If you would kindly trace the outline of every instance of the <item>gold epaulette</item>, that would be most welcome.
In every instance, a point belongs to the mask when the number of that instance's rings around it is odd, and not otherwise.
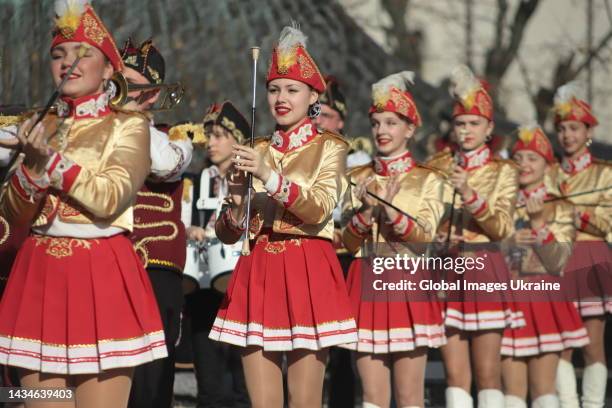
[[[445,179],[449,176],[444,172],[437,168],[429,165],[427,164],[422,164],[418,163],[417,162],[416,167],[422,168],[428,170]]]
[[[612,161],[597,158],[593,158],[593,163],[600,165],[607,166],[612,166]]]
[[[174,126],[169,129],[168,134],[170,141],[178,141],[191,140],[194,145],[198,145],[202,146],[207,144],[208,140],[205,134],[203,125],[199,123],[191,123],[191,122]]]
[[[425,166],[435,169],[437,171],[442,173],[443,177],[448,177],[447,171],[446,171],[449,165],[448,162],[453,162],[453,152],[449,147],[445,147],[442,151],[436,153],[432,156],[425,162]]]
[[[271,135],[263,135],[265,136],[261,136],[255,137],[254,142],[254,148],[265,144],[268,145],[271,139]],[[245,142],[246,146],[247,145],[249,144],[249,140],[247,139]]]
[[[152,114],[135,110],[126,109],[119,107],[114,106],[110,106],[111,110],[118,113],[124,113],[124,114],[140,116],[148,121],[150,121],[152,117]]]
[[[442,150],[433,154],[427,161],[428,162],[434,160],[438,160],[445,157],[449,156],[452,157],[453,153],[451,148],[447,146]]]
[[[0,128],[1,128],[14,125],[18,125],[20,124],[27,119],[27,115],[0,115]]]
[[[502,164],[508,164],[517,169],[519,168],[518,164],[513,160],[509,159],[505,159],[498,157],[494,157],[493,156],[492,161],[495,162]]]
[[[320,135],[323,136],[329,137],[330,139],[339,141],[347,146],[349,146],[349,142],[341,135],[337,133],[329,131],[330,130],[320,130]]]
[[[354,176],[356,176],[362,172],[366,171],[367,170],[371,170],[373,173],[372,164],[370,163],[366,164],[353,167],[346,172],[347,176],[349,179]]]

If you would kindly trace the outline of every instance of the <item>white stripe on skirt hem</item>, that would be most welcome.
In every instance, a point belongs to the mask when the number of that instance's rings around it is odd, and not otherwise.
[[[252,346],[258,346],[267,351],[288,351],[296,349],[304,349],[317,350],[328,347],[357,341],[357,332],[355,323],[353,319],[321,324],[316,327],[294,326],[290,329],[274,329],[266,328],[257,323],[250,323],[246,324],[227,320],[217,317],[214,323],[209,336],[210,339],[243,347]]]
[[[111,369],[137,366],[158,359],[164,358],[168,355],[163,330],[127,340],[100,340],[97,345],[51,345],[32,339],[12,338],[5,336],[0,336],[0,364],[19,367],[39,372],[70,375],[81,374],[95,374]]]

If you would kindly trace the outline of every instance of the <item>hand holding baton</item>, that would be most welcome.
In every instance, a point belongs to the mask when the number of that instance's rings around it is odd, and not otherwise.
[[[260,47],[252,47],[251,52],[253,63],[253,78],[252,82],[253,86],[252,91],[252,109],[250,142],[250,147],[254,148],[255,130],[256,106],[256,94],[257,72],[257,64],[260,51]],[[244,239],[241,253],[245,256],[249,255],[250,253],[249,233],[250,229],[252,189],[253,185],[253,177],[252,173],[248,173],[247,178],[247,182],[248,190],[247,188],[246,217],[246,222],[245,239]]]
[[[49,99],[44,108],[38,116],[34,124],[31,126],[30,131],[36,127],[45,117],[61,95],[63,88],[80,61],[91,47],[88,43],[83,42],[80,46],[77,56],[58,86]],[[8,179],[10,169],[11,169],[22,151],[23,147],[19,146],[7,166],[2,169],[2,173],[0,179],[3,185]]]

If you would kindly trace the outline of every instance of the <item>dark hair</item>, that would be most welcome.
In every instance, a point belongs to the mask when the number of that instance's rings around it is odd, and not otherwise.
[[[386,111],[387,110],[384,110],[380,111],[376,111],[369,114],[370,120],[371,118],[371,116],[375,113],[382,113],[387,112],[392,113],[401,120],[407,123],[407,124],[416,126],[416,124],[407,117],[403,115],[396,112]]]

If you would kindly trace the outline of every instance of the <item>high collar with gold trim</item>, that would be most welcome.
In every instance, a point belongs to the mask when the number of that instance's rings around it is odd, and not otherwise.
[[[376,173],[381,176],[391,176],[403,173],[407,173],[415,167],[415,162],[410,152],[409,151],[393,157],[386,157],[376,156],[374,159],[374,169]]]
[[[543,183],[530,191],[526,189],[519,189],[518,200],[517,205],[525,205],[528,198],[539,198],[545,200],[548,196],[547,190],[545,184]]]
[[[466,153],[458,152],[458,163],[463,169],[468,171],[482,167],[489,163],[492,158],[491,149],[485,144],[479,148],[472,151],[464,152]]]
[[[277,129],[273,134],[271,138],[271,146],[277,150],[283,153],[294,150],[306,144],[317,136],[318,132],[317,128],[309,118],[306,118],[300,125],[291,131],[287,132]]]
[[[97,93],[99,94],[90,95],[74,99],[66,97],[62,97],[57,104],[57,112],[59,117],[72,117],[75,119],[86,119],[103,117],[111,113],[108,95],[105,93]]]
[[[563,157],[561,165],[562,170],[567,174],[573,175],[589,167],[592,163],[592,156],[590,151],[586,150],[581,156],[576,159],[572,159],[568,157]]]

